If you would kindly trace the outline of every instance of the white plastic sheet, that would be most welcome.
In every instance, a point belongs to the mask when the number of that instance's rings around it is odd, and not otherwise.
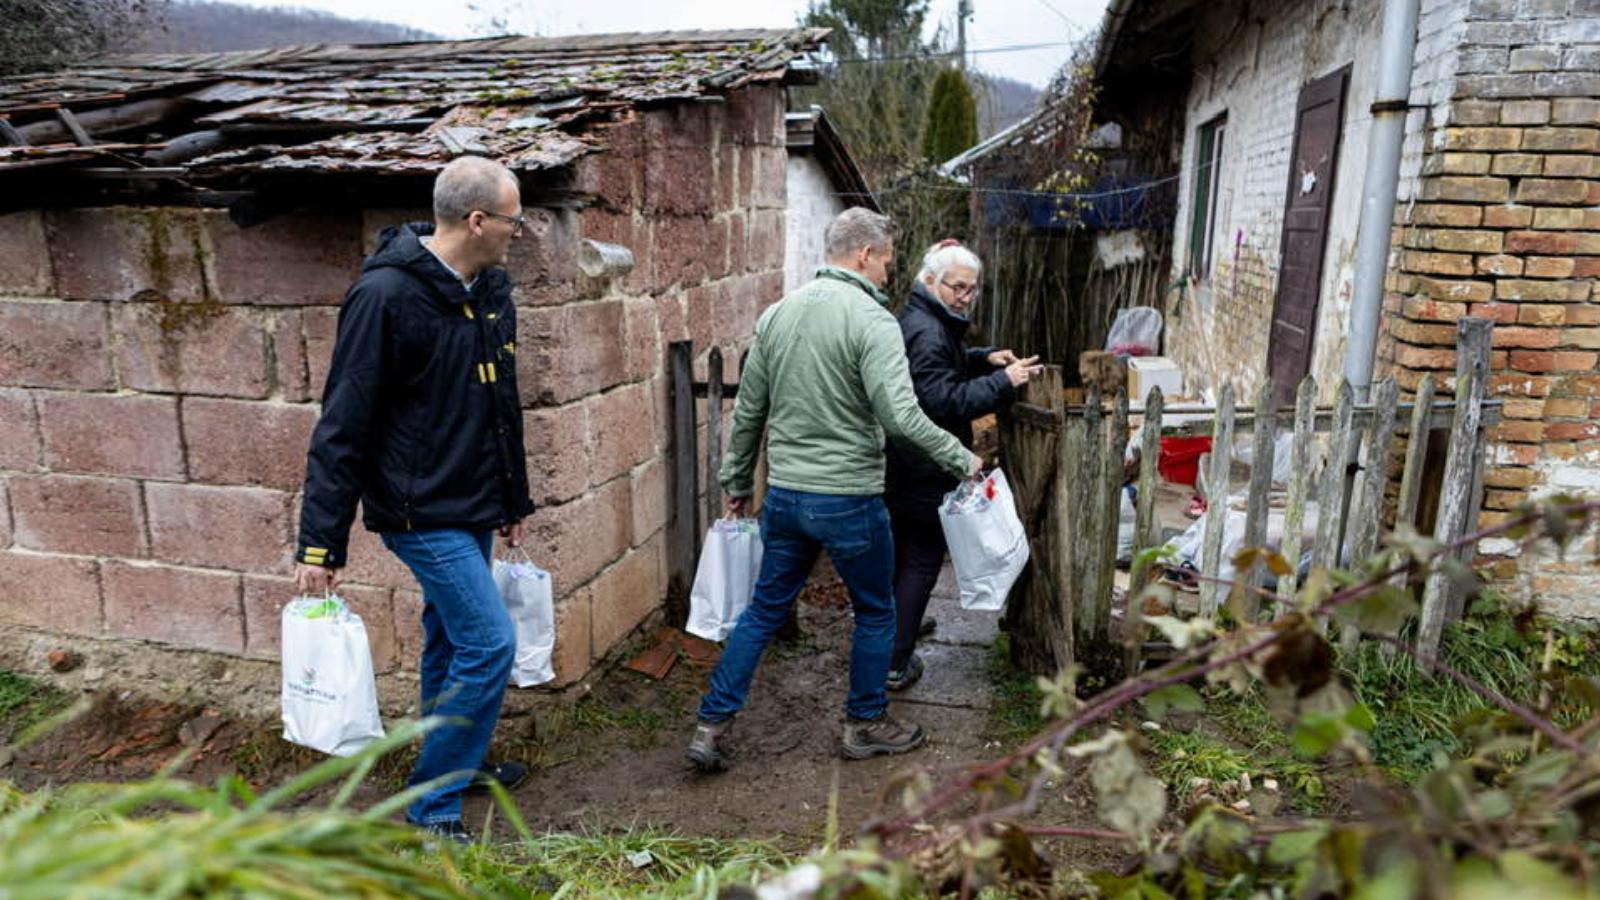
[[[966,610],[997,611],[1003,607],[1009,591],[1029,559],[1029,549],[1024,527],[1017,512],[1015,501],[1003,472],[997,469],[982,480],[965,482],[944,497],[939,514],[958,584],[960,605]]]
[[[725,518],[716,521],[708,531],[700,557],[690,597],[690,613],[686,629],[689,633],[711,641],[723,641],[731,633],[744,609],[749,605],[760,568],[763,547],[756,520]]]
[[[516,636],[516,653],[510,676],[510,682],[518,687],[529,687],[549,682],[555,678],[552,661],[556,637],[553,603],[553,584],[549,573],[537,567],[524,551],[519,550],[520,559],[511,561],[495,559],[492,569],[493,578],[514,625]]]
[[[363,620],[335,595],[320,598],[298,597],[285,606],[282,615],[282,716],[285,740],[333,755],[348,756],[385,735],[378,706],[373,664]]]

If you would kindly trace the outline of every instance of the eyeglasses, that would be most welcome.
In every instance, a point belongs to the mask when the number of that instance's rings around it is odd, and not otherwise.
[[[975,282],[970,284],[954,283],[941,279],[941,284],[949,289],[958,297],[973,297],[977,296],[979,289],[979,284]]]
[[[528,225],[528,219],[523,215],[510,215],[502,214],[486,210],[475,210],[472,212],[480,212],[489,217],[514,224],[515,229],[514,233],[521,233]],[[463,217],[463,220],[469,219],[472,213],[470,212]]]

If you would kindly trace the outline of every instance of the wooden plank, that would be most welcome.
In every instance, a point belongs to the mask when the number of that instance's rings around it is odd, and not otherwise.
[[[1489,374],[1488,364],[1493,327],[1492,320],[1476,317],[1466,317],[1457,322],[1457,384],[1461,384],[1469,372],[1477,372],[1486,387]],[[1485,462],[1485,423],[1480,420],[1474,440],[1476,449],[1471,458],[1472,467],[1468,479],[1469,484],[1468,507],[1463,525],[1464,533],[1476,531],[1482,509]],[[1446,621],[1457,621],[1463,615],[1466,595],[1452,584]],[[1470,564],[1476,555],[1476,547],[1463,547],[1456,556],[1464,563]]]
[[[1342,514],[1346,489],[1352,427],[1353,390],[1347,381],[1342,381],[1338,390],[1335,405],[1335,427],[1328,444],[1318,492],[1318,525],[1312,551],[1312,570],[1337,567],[1343,529]]]
[[[1262,548],[1266,547],[1269,515],[1268,501],[1272,482],[1277,431],[1277,409],[1270,403],[1274,393],[1274,385],[1270,380],[1260,388],[1256,409],[1265,411],[1253,422],[1253,444],[1244,543],[1245,548]],[[1260,588],[1264,580],[1264,569],[1258,564],[1242,575],[1245,587],[1239,613],[1245,623],[1254,623],[1258,617],[1259,601],[1256,589]]]
[[[1298,386],[1291,464],[1292,471],[1287,500],[1282,551],[1291,570],[1289,574],[1279,579],[1277,595],[1287,600],[1292,600],[1298,587],[1305,512],[1313,476],[1313,455],[1312,450],[1314,405],[1317,388],[1314,380],[1308,375]]]
[[[1059,659],[1062,665],[1076,661],[1083,638],[1081,617],[1077,610],[1084,596],[1089,565],[1087,516],[1081,500],[1085,489],[1084,465],[1087,443],[1087,423],[1082,415],[1066,417],[1058,445],[1058,478],[1063,484],[1060,495],[1063,504],[1056,507],[1063,521],[1060,533],[1063,545],[1060,553],[1069,559],[1063,580],[1059,588],[1065,611],[1064,616],[1071,625],[1071,656]]]
[[[1480,425],[1476,400],[1484,396],[1485,380],[1475,369],[1469,373],[1465,383],[1458,383],[1458,398],[1466,401],[1458,405],[1456,427],[1452,430],[1443,481],[1443,496],[1434,536],[1440,543],[1451,543],[1462,536],[1471,502],[1471,469],[1477,448]],[[1450,580],[1442,568],[1435,568],[1426,581],[1416,648],[1423,654],[1432,655],[1437,653],[1450,604]]]
[[[1078,589],[1078,605],[1076,621],[1077,648],[1081,657],[1093,635],[1100,633],[1100,624],[1095,618],[1102,574],[1109,579],[1111,569],[1101,557],[1103,519],[1101,515],[1103,504],[1097,502],[1105,445],[1099,388],[1091,386],[1082,419],[1084,426],[1084,442],[1079,476],[1076,480],[1079,488],[1074,502],[1081,513],[1079,520],[1081,524],[1077,540],[1082,565],[1075,570],[1082,575]]]
[[[4,138],[7,145],[20,147],[28,145],[27,139],[4,117],[0,117],[0,138]]]
[[[1383,517],[1384,491],[1389,479],[1388,467],[1396,420],[1395,400],[1398,394],[1398,387],[1394,379],[1390,378],[1379,383],[1374,395],[1376,404],[1380,412],[1386,408],[1389,412],[1376,418],[1366,433],[1360,496],[1354,508],[1351,565],[1360,565],[1377,550]]]
[[[1234,426],[1234,389],[1231,382],[1223,385],[1219,400],[1219,410],[1214,423],[1210,467],[1207,471],[1205,527],[1200,573],[1207,579],[1216,579],[1220,573],[1222,543],[1225,534],[1232,459],[1231,454]],[[1199,616],[1215,619],[1221,599],[1221,586],[1214,581],[1203,580],[1199,587]]]
[[[1155,515],[1155,498],[1158,479],[1158,463],[1160,440],[1160,425],[1163,415],[1164,400],[1160,387],[1153,387],[1145,401],[1144,412],[1145,426],[1141,433],[1141,460],[1137,491],[1136,518],[1133,548],[1135,561],[1130,573],[1130,585],[1124,616],[1125,647],[1124,670],[1130,677],[1140,671],[1142,650],[1147,630],[1143,622],[1142,594],[1148,582],[1151,566],[1138,562],[1141,552],[1161,544],[1161,526]]]
[[[1125,390],[1118,390],[1113,401],[1113,409],[1105,439],[1106,443],[1099,482],[1096,488],[1100,503],[1100,519],[1103,524],[1098,548],[1101,567],[1097,580],[1098,594],[1095,599],[1094,621],[1097,639],[1105,649],[1112,646],[1110,615],[1115,591],[1115,577],[1124,476],[1125,456],[1128,437],[1129,401]]]
[[[722,457],[723,358],[719,347],[713,347],[708,354],[706,411],[707,415],[706,511],[705,520],[710,522],[722,517],[723,513],[719,473]]]
[[[698,455],[693,387],[693,345],[690,340],[670,343],[669,354],[673,416],[672,507],[669,519],[669,577],[668,624],[676,624],[686,620],[688,595],[695,568],[700,529],[697,497]]]
[[[1040,564],[1049,568],[1050,583],[1055,588],[1049,621],[1052,627],[1050,639],[1054,657],[1059,668],[1068,665],[1074,658],[1074,633],[1075,612],[1072,591],[1074,575],[1071,536],[1072,474],[1077,464],[1068,445],[1067,432],[1062,432],[1055,441],[1055,458],[1052,500],[1049,505],[1048,532],[1042,543],[1049,551],[1048,557],[1039,559]],[[1063,374],[1061,366],[1047,365],[1042,376],[1043,386],[1058,415],[1064,407]]]
[[[1422,486],[1423,464],[1426,453],[1428,428],[1426,421],[1435,393],[1435,382],[1432,374],[1425,374],[1420,382],[1411,414],[1406,455],[1399,492],[1395,527],[1399,528],[1402,523],[1414,525]]]
[[[1360,494],[1353,505],[1351,567],[1360,566],[1376,551],[1383,518],[1383,508],[1391,446],[1395,427],[1395,404],[1399,388],[1393,377],[1380,382],[1374,395],[1375,406],[1381,411],[1388,408],[1389,413],[1376,418],[1367,432]],[[1360,633],[1356,628],[1348,627],[1341,632],[1342,647],[1348,652],[1356,651]]]
[[[94,142],[89,134],[69,108],[61,107],[55,110],[56,116],[72,137],[77,145],[85,147],[93,146]]]

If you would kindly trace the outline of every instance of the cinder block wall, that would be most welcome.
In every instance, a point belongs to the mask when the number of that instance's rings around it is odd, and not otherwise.
[[[271,661],[278,654],[278,607],[292,595],[291,558],[306,453],[331,352],[339,304],[378,228],[425,212],[301,213],[243,230],[212,209],[113,207],[0,215],[0,624],[61,636],[61,646],[143,643],[156,652],[198,650]],[[669,417],[664,348],[675,339],[722,345],[733,360],[748,343],[756,315],[783,291],[785,186],[781,88],[753,88],[734,93],[726,103],[668,107],[612,129],[610,150],[579,162],[578,181],[595,199],[585,210],[538,210],[533,233],[517,244],[511,267],[519,287],[519,370],[535,501],[529,551],[554,577],[557,590],[559,685],[578,680],[658,607],[664,593]],[[344,594],[366,619],[379,672],[414,670],[420,642],[420,595],[408,571],[357,523]],[[576,252],[583,237],[621,242],[635,251],[636,270],[617,283],[598,283],[577,273]]]

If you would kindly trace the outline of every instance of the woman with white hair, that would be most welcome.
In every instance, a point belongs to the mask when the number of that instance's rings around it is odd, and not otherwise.
[[[969,325],[968,314],[979,294],[982,265],[976,254],[955,240],[945,240],[928,249],[912,293],[898,314],[916,394],[926,415],[970,448],[972,444],[972,420],[989,414],[1014,400],[1016,389],[1043,370],[1035,357],[1020,359],[1010,350],[965,347],[964,339]],[[885,499],[890,511],[895,551],[896,636],[887,687],[891,690],[905,690],[920,678],[924,664],[914,652],[927,604],[947,552],[937,510],[944,495],[960,483],[918,452],[890,443],[887,455]]]

